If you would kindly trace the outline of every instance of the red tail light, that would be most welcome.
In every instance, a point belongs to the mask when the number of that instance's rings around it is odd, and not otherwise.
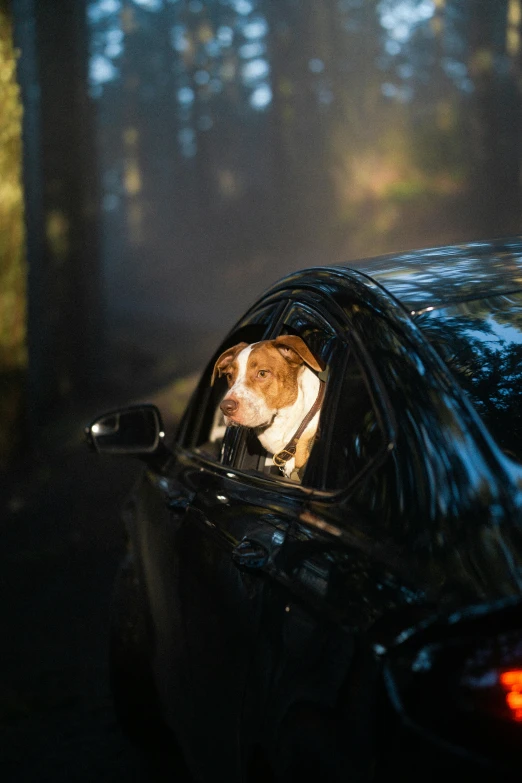
[[[452,748],[458,753],[467,754],[481,764],[496,764],[503,769],[518,770],[522,733],[522,603],[518,598],[498,604],[452,615],[445,624],[441,621],[421,627],[417,634],[408,635],[391,653],[385,669],[385,678],[391,702],[406,725],[424,737]]]
[[[500,682],[506,693],[505,700],[511,712],[513,720],[518,721],[522,721],[522,669],[515,669],[506,671],[500,673]]]
[[[465,709],[509,721],[522,722],[522,640],[520,632],[516,631],[477,641],[464,657],[461,676],[457,693],[457,701]]]

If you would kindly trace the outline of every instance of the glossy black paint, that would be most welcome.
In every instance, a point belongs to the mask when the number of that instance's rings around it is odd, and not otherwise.
[[[260,471],[241,432],[226,433],[220,459],[199,442],[212,401],[209,380],[213,356],[168,452],[146,455],[147,465],[127,507],[126,522],[134,559],[150,615],[151,659],[165,714],[196,780],[254,781],[299,779],[305,772],[331,781],[385,779],[394,769],[403,780],[416,779],[420,768],[406,762],[408,747],[403,738],[423,724],[422,715],[413,722],[397,693],[408,679],[428,626],[443,647],[447,640],[446,626],[480,606],[492,614],[497,602],[512,601],[511,629],[522,631],[517,602],[522,598],[522,468],[498,436],[507,425],[486,429],[475,389],[467,392],[434,340],[452,343],[452,308],[480,302],[487,316],[490,298],[522,290],[522,242],[518,239],[443,248],[361,262],[357,270],[344,266],[303,270],[282,280],[267,291],[216,349],[216,356],[249,328],[257,340],[289,327],[302,334],[328,357],[328,382],[320,429],[302,485]],[[505,758],[499,763],[498,745],[474,747],[468,724],[449,744],[441,739],[441,726],[423,734],[424,781],[455,769],[471,778],[485,765],[508,780],[516,765]],[[473,627],[476,638],[493,633],[484,609]],[[442,684],[450,669],[439,666],[433,676]],[[518,407],[513,404],[512,430],[519,432]],[[368,423],[347,448],[359,420]],[[444,723],[445,703],[440,704],[439,723]],[[522,326],[515,316],[511,328],[518,333]],[[447,750],[441,763],[440,741]]]

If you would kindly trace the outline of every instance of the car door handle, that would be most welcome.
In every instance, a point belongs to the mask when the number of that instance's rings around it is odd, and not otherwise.
[[[232,551],[231,556],[234,563],[237,567],[249,570],[255,570],[262,569],[268,562],[270,554],[268,549],[264,545],[257,541],[249,539],[243,539]]]
[[[186,511],[195,498],[195,493],[188,490],[179,482],[167,476],[151,473],[148,478],[155,487],[159,490],[166,506],[169,510],[176,511]]]
[[[173,491],[167,495],[165,502],[168,509],[175,511],[186,511],[194,499],[195,493],[186,493],[179,491]]]

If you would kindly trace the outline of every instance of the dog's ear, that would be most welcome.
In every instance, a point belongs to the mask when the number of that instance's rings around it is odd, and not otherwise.
[[[273,341],[275,346],[280,352],[286,360],[293,364],[300,364],[304,363],[314,370],[318,372],[322,371],[323,367],[314,356],[301,337],[293,335],[281,335]]]
[[[211,379],[210,384],[213,385],[217,377],[221,376],[224,371],[236,357],[241,350],[248,347],[248,343],[242,342],[223,352],[215,363]]]

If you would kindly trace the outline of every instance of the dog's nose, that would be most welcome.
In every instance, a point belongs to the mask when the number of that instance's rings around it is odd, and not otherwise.
[[[238,402],[235,400],[230,398],[226,398],[221,402],[220,407],[225,416],[230,416],[237,410],[238,406]]]

